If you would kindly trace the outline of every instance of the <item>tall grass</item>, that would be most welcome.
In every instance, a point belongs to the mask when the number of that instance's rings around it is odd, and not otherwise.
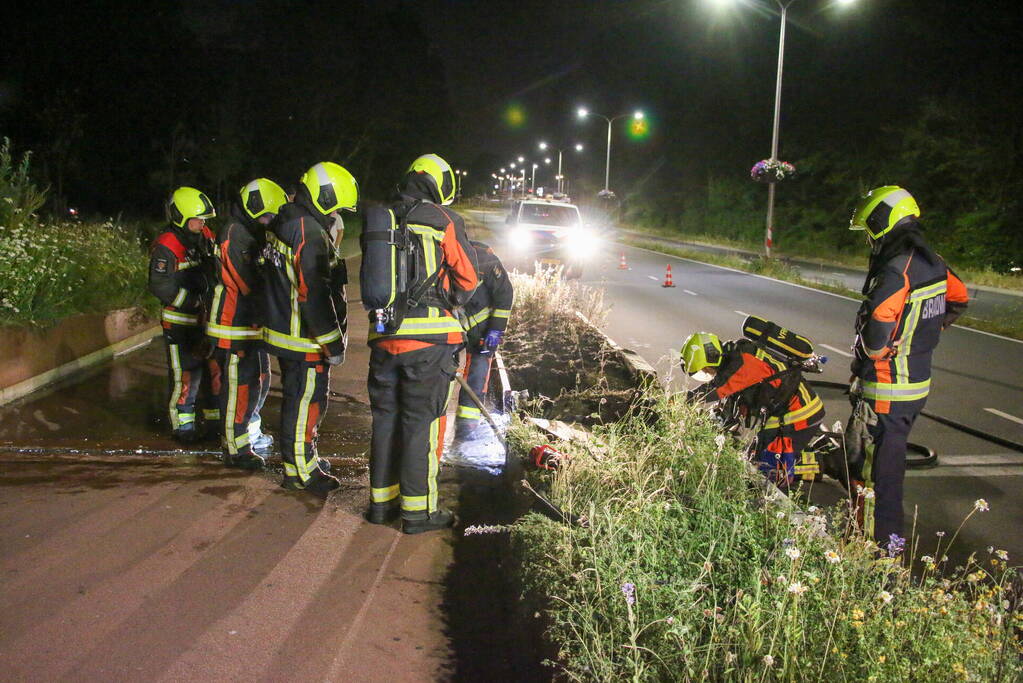
[[[0,324],[23,325],[45,324],[76,313],[101,312],[138,305],[152,306],[146,291],[147,263],[139,231],[133,226],[116,224],[112,221],[98,223],[43,220],[35,213],[45,200],[45,192],[32,183],[29,173],[30,154],[26,153],[19,162],[11,154],[9,140],[5,139],[0,148]]]

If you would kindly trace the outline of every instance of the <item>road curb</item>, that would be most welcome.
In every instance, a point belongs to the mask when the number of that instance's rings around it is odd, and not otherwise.
[[[598,335],[615,351],[620,355],[628,370],[632,379],[636,380],[642,388],[649,384],[658,382],[657,372],[649,363],[633,350],[625,348],[620,345],[578,310],[574,314]]]

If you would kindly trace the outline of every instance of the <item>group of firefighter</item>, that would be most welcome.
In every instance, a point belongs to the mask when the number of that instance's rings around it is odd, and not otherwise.
[[[257,469],[264,465],[273,440],[261,431],[259,413],[270,387],[270,356],[278,357],[282,395],[279,445],[284,467],[283,487],[324,494],[340,485],[316,450],[317,429],[327,410],[330,367],[344,362],[347,339],[346,265],[338,250],[344,229],[340,212],[359,206],[358,184],[346,168],[324,161],[307,170],[291,195],[271,180],[259,178],[241,188],[226,226],[215,235],[205,223],[216,214],[209,197],[192,187],[177,188],[167,206],[170,225],[153,244],[149,288],[160,299],[171,385],[168,416],[175,436],[185,442],[213,434],[221,440],[225,464]],[[457,177],[443,158],[430,154],[414,160],[390,204],[367,210],[360,281],[370,319],[368,387],[372,412],[369,522],[388,524],[400,518],[406,534],[444,528],[454,524],[454,514],[438,506],[437,473],[444,444],[445,416],[463,348],[468,390],[462,389],[457,410],[456,437],[470,439],[482,416],[477,399],[484,394],[494,351],[501,345],[514,294],[504,267],[487,245],[469,240],[462,218],[451,208]],[[857,501],[864,531],[881,545],[903,535],[903,489],[908,435],[929,394],[932,355],[942,332],[967,308],[966,286],[924,240],[917,201],[901,186],[881,186],[864,195],[854,210],[849,229],[864,231],[871,253],[857,318],[849,392],[854,409],[847,428],[859,436],[859,448],[849,448],[843,480]],[[722,342],[714,333],[698,332],[685,339],[681,351],[682,370],[705,383],[687,394],[694,401],[734,400],[746,416],[759,415],[756,460],[767,477],[786,490],[821,471],[808,447],[826,416],[823,403],[808,382],[784,358],[748,338]],[[404,251],[400,269],[366,267],[375,240]],[[403,295],[399,316],[367,304],[370,290],[388,304]],[[206,429],[200,433],[196,410],[201,407]],[[394,283],[411,276],[404,290]]]
[[[261,429],[260,411],[270,390],[271,356],[277,357],[282,391],[278,443],[284,469],[282,487],[323,496],[340,486],[327,460],[317,454],[317,432],[328,408],[330,368],[344,362],[347,343],[346,265],[340,251],[344,228],[341,213],[360,207],[359,186],[350,172],[334,162],[320,162],[305,171],[291,193],[265,177],[247,183],[233,200],[228,221],[216,234],[206,223],[217,214],[208,196],[192,186],[175,189],[166,205],[169,225],[155,240],[150,258],[149,289],[164,305],[161,315],[170,379],[168,414],[174,437],[183,442],[218,439],[226,466],[262,469],[274,443]],[[470,241],[462,218],[449,207],[455,197],[456,177],[448,162],[430,153],[414,160],[387,206],[369,209],[361,240],[382,239],[391,250],[400,249],[413,277],[404,299],[389,307],[389,325],[383,326],[381,312],[371,312],[368,388],[373,418],[370,457],[371,496],[366,520],[382,525],[400,519],[405,534],[451,527],[455,516],[438,505],[437,474],[445,437],[446,413],[463,349],[467,387],[460,394],[455,433],[472,439],[481,417],[478,399],[485,395],[493,354],[501,344],[512,306],[513,290],[503,266],[486,244]],[[364,257],[360,279],[364,290],[388,288],[394,300],[395,270],[369,265]],[[391,216],[390,230],[372,232],[371,216]]]

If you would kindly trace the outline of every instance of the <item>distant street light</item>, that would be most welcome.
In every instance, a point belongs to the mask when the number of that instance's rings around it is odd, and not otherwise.
[[[597,113],[591,112],[586,107],[580,107],[577,111],[578,118],[583,119],[592,115],[603,119],[608,122],[607,143],[605,178],[605,184],[604,191],[609,193],[609,176],[611,145],[611,141],[612,125],[613,121],[629,116],[629,114],[622,114],[612,117],[608,117]],[[645,116],[642,111],[638,110],[631,115],[634,120],[642,120]]]
[[[797,0],[774,0],[780,11],[780,28],[776,80],[771,153],[771,160],[776,162],[778,150],[780,114],[780,102],[782,83],[786,28],[788,7]],[[773,222],[775,191],[775,182],[770,182],[769,190],[764,243],[766,257],[770,258],[773,244]],[[729,5],[736,4],[737,0],[712,0],[717,5]],[[839,4],[846,5],[852,4],[856,0],[838,0]]]
[[[532,164],[532,169],[530,185],[530,190],[535,192],[535,176],[536,170],[539,166],[538,162]]]
[[[558,153],[558,172],[556,178],[558,182],[557,186],[557,190],[559,194],[563,192],[562,182],[563,178],[562,169],[563,149],[559,147],[555,149]],[[547,142],[541,141],[537,147],[542,151],[546,151],[550,146]],[[576,143],[574,146],[575,151],[580,152],[584,149],[582,143]],[[550,163],[550,159],[545,159],[545,163]]]

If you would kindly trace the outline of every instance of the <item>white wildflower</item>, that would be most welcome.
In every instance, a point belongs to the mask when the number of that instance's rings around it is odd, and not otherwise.
[[[881,591],[879,595],[880,600],[882,600],[885,604],[889,604],[892,601],[893,597],[891,593],[887,591]]]
[[[985,499],[981,498],[982,499],[977,499],[974,503],[974,510],[978,511],[983,512],[989,511],[990,508],[989,505]]]
[[[808,588],[799,581],[796,581],[791,583],[788,587],[788,591],[793,594],[800,595],[806,592]]]
[[[834,564],[840,562],[841,558],[838,553],[832,550],[825,551],[825,557],[829,563]]]
[[[790,547],[785,550],[785,553],[790,559],[795,560],[799,558],[801,554],[798,548],[794,547]]]

